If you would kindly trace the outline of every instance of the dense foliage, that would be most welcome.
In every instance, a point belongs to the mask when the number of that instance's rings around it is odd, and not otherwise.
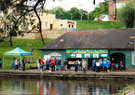
[[[99,3],[99,4],[94,10],[90,12],[90,18],[92,19],[97,18],[101,15],[99,14],[108,14],[108,3],[106,2],[103,2]]]
[[[39,24],[37,26],[38,30],[40,33],[43,45],[44,44],[45,44],[43,39],[41,27],[41,22],[39,14],[39,10],[40,12],[44,7],[44,3],[45,5],[46,0],[0,0],[0,13],[1,11],[0,17],[1,15],[0,20],[1,25],[0,27],[0,31],[3,35],[4,32],[10,39],[10,46],[14,45],[13,44],[12,37],[16,35],[22,33],[19,31],[26,31],[29,29],[26,29],[26,23],[28,27],[29,25],[30,24],[34,24],[33,21],[32,19],[31,21],[31,14],[32,16],[34,13],[37,18],[39,22]],[[4,36],[0,34],[0,37]],[[24,26],[24,27],[21,26],[25,25]],[[7,27],[6,29],[4,28]],[[31,29],[33,29],[32,27]]]
[[[97,17],[99,17],[100,14],[108,14],[108,3],[106,2],[100,2],[102,3],[98,3],[100,4],[91,12],[90,13],[83,9],[79,9],[75,7],[74,7],[67,11],[60,7],[56,7],[51,10],[44,10],[44,12],[56,14],[56,18],[61,19],[65,19],[80,20],[92,20]]]
[[[87,11],[82,9],[77,9],[79,8],[74,7],[67,11],[60,7],[56,7],[51,10],[44,10],[44,12],[56,14],[56,18],[59,19],[67,19],[78,20],[82,20],[80,19],[84,20],[87,20],[88,19],[88,15],[89,15]]]
[[[128,28],[133,28],[134,27],[135,15],[135,1],[133,0],[129,2],[119,10],[119,20],[125,23],[127,29]]]

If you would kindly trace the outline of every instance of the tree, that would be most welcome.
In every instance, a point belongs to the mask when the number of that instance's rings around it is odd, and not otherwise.
[[[62,8],[60,7],[56,7],[54,8],[53,8],[51,13],[52,13],[56,14],[56,18],[60,19],[61,17],[62,19],[65,12],[66,11]]]
[[[133,28],[134,27],[135,15],[135,1],[131,1],[128,3],[119,10],[119,20],[125,23],[126,28]]]
[[[88,18],[88,12],[86,10],[80,9],[79,12],[80,10],[80,14],[81,20],[87,20]]]
[[[71,15],[72,13],[72,18],[76,20],[79,20],[80,18],[80,13],[79,9],[76,8],[76,7],[72,7],[74,8],[71,8],[69,12],[70,12]]]
[[[20,24],[20,23],[29,21],[27,19],[28,15],[29,17],[31,13],[35,13],[36,17],[38,18],[39,24],[39,30],[41,37],[42,43],[45,44],[44,40],[43,39],[42,32],[41,21],[38,11],[39,13],[42,9],[43,10],[45,2],[47,1],[45,0],[1,0],[0,3],[1,1],[0,6],[0,12],[1,10],[4,15],[8,14],[9,16],[13,14],[15,15],[11,17],[13,18],[10,18],[10,20],[13,19],[13,21],[11,21],[11,29],[9,28],[10,29],[9,32],[10,42],[10,46],[14,45],[13,44],[12,37],[13,37],[15,32],[18,33],[15,31],[18,31]]]
[[[96,18],[100,16],[100,14],[108,14],[108,3],[106,2],[103,2],[99,3],[97,7],[92,11],[90,12],[91,18]]]

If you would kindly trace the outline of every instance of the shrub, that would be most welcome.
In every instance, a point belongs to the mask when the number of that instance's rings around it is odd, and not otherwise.
[[[123,21],[127,29],[128,28],[133,28],[134,26],[135,12],[135,1],[133,0],[131,2],[130,0],[127,4],[126,2],[126,5],[122,7],[119,11],[119,20]]]

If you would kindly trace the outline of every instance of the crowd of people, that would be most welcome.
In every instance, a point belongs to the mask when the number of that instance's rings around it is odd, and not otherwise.
[[[28,59],[24,57],[23,56],[22,60],[20,60],[17,58],[13,57],[13,62],[12,67],[16,70],[17,70],[21,67],[22,70],[25,71],[25,64],[30,62],[28,60]]]
[[[49,72],[56,71],[61,71],[63,69],[66,73],[68,69],[67,68],[69,64],[68,63],[67,59],[64,60],[64,62],[63,64],[60,58],[49,58],[45,59],[41,58],[40,60],[40,57],[37,61],[37,66],[39,71],[45,71]],[[120,63],[116,63],[113,57],[111,61],[109,59],[105,58],[102,59],[93,59],[92,62],[92,70],[96,72],[108,72],[116,70],[124,70],[124,64],[121,60]],[[88,69],[86,65],[87,65],[87,63],[85,59],[81,60],[83,61],[76,60],[73,65],[75,72],[79,71],[83,71],[85,74]]]
[[[64,62],[63,64],[60,58],[50,58],[44,59],[42,58],[40,59],[41,58],[37,59],[37,66],[39,71],[48,71],[46,72],[59,71],[64,70],[66,73],[68,69],[67,66],[68,68],[68,62],[66,58],[64,61]],[[74,61],[74,69],[76,73],[77,71],[82,70],[85,74],[86,72],[86,62],[84,59],[82,63],[78,60]]]
[[[56,59],[58,58],[50,58],[44,59],[42,58],[40,59],[41,58],[37,59],[37,65],[39,72],[41,68],[43,70],[41,71],[47,70],[49,72],[59,70],[60,71],[62,66],[60,65],[62,65],[61,60],[60,58]]]
[[[106,58],[101,58],[97,59],[93,59],[92,62],[87,64],[87,61],[85,59],[73,61],[73,63],[72,67],[74,68],[75,72],[80,71],[84,71],[82,72],[86,73],[86,71],[90,69],[96,72],[108,72],[118,70],[123,70],[125,69],[124,62],[122,60],[118,62],[117,63],[113,57],[111,60],[110,60]],[[58,71],[65,70],[63,71],[67,72],[69,63],[70,61],[68,62],[66,58],[63,62],[63,64],[61,58],[50,58],[52,57],[45,59],[43,58],[39,59],[41,58],[37,59],[37,66],[39,71],[48,71],[46,72]],[[14,70],[18,70],[21,67],[24,72],[25,70],[25,64],[30,62],[28,60],[28,59],[24,57],[22,59],[20,63],[20,60],[17,58],[13,57],[13,62],[12,67],[16,69]],[[0,68],[2,68],[2,60],[0,57]],[[89,69],[89,64],[93,64],[92,65]]]
[[[113,57],[111,61],[109,59],[103,58],[105,59],[93,59],[92,62],[92,67],[93,71],[100,72],[100,71],[104,72],[108,72],[116,70],[120,69],[118,70],[124,70],[124,64],[121,60],[120,63],[116,63]]]

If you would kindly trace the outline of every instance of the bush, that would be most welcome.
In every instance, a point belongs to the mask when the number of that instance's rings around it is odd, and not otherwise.
[[[72,79],[74,79],[76,75],[75,74],[71,74],[70,77]]]
[[[119,10],[119,20],[123,21],[127,29],[128,28],[133,28],[134,26],[135,12],[135,1],[133,0],[134,1],[130,1],[124,6]]]
[[[68,77],[68,75],[67,74],[63,74],[62,77],[63,79],[67,79]]]

